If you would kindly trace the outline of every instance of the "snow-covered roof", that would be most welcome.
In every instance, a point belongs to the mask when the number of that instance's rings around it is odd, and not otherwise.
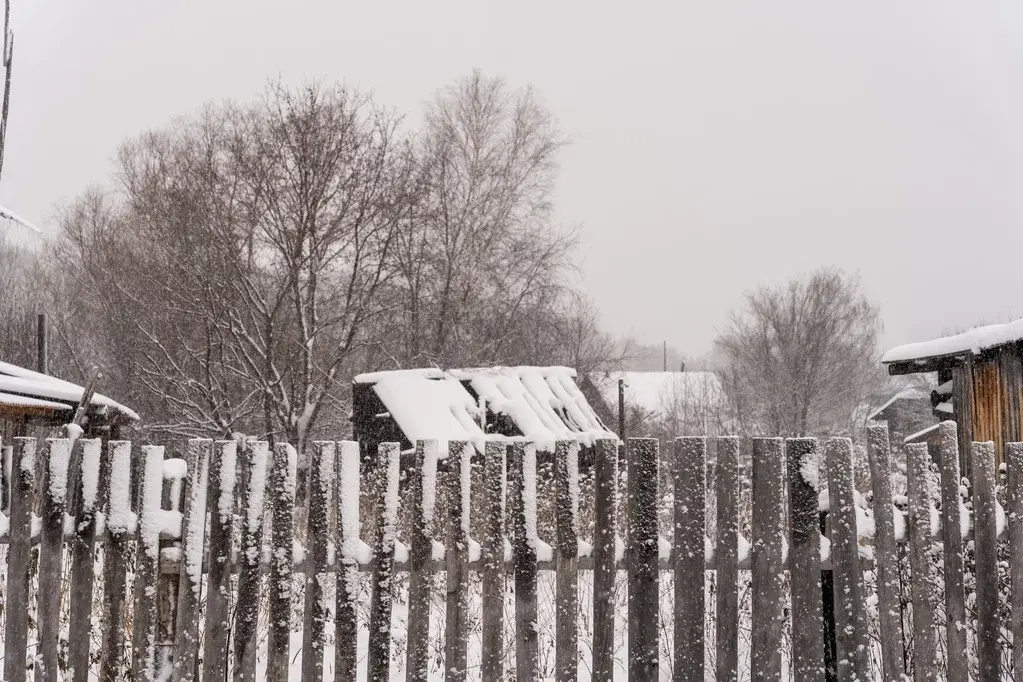
[[[939,428],[940,424],[934,424],[905,437],[903,443],[911,443],[923,437],[931,434]]]
[[[436,368],[377,372],[355,376],[356,384],[371,384],[391,417],[410,441],[431,439],[471,441],[481,451],[485,440],[506,438],[495,434],[484,434],[480,427],[481,415],[473,393],[483,400],[491,412],[507,416],[523,437],[536,443],[540,450],[553,450],[556,440],[573,440],[589,446],[598,438],[618,438],[603,425],[575,383],[575,370],[563,367],[495,367],[487,368],[441,370]]]
[[[702,371],[683,372],[675,371],[619,371],[602,373],[594,376],[593,380],[607,406],[615,406],[618,402],[618,381],[625,380],[625,400],[628,405],[639,407],[652,414],[659,415],[667,410],[672,409],[672,405],[681,400],[691,400],[704,405],[716,403],[724,399],[719,378],[715,373]]]
[[[40,236],[43,233],[38,228],[28,221],[14,213],[4,206],[0,204],[0,217],[11,220],[27,228]]]
[[[10,400],[0,397],[2,404],[58,410],[72,410],[81,401],[85,388],[64,380],[0,361],[0,396],[11,396]],[[132,420],[138,420],[139,416],[131,409],[101,394],[94,393],[90,405],[115,411]],[[31,406],[25,401],[35,401]]]
[[[961,354],[968,352],[979,354],[983,350],[1023,340],[1023,318],[1009,323],[990,325],[975,328],[962,333],[929,341],[908,344],[896,347],[888,351],[882,358],[882,363],[908,362]]]
[[[874,411],[868,416],[868,420],[874,420],[883,413],[898,400],[929,400],[930,393],[923,389],[918,387],[910,387],[897,393],[885,403]]]

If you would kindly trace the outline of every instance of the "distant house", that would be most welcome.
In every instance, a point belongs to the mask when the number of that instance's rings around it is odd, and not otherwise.
[[[868,421],[887,422],[892,444],[896,446],[903,443],[906,437],[936,424],[932,403],[932,393],[921,387],[909,387],[898,392],[868,416]]]
[[[486,440],[524,437],[536,443],[540,451],[552,453],[556,440],[573,440],[588,448],[598,438],[617,438],[597,415],[575,383],[575,370],[563,367],[496,367],[471,369],[415,369],[377,372],[356,376],[353,385],[353,432],[365,459],[373,459],[380,442],[400,442],[404,452],[410,452],[416,441],[432,439],[444,442],[459,440],[469,441],[482,454]]]
[[[1004,443],[1023,440],[1023,336],[1023,319],[1006,324],[979,327],[963,333],[930,341],[905,345],[889,350],[882,359],[891,375],[922,373],[937,373],[938,387],[930,398],[937,417],[954,419],[958,426],[961,462],[964,467],[964,474],[968,475],[970,444],[974,441],[994,441],[997,460],[1001,462],[1004,456]]]

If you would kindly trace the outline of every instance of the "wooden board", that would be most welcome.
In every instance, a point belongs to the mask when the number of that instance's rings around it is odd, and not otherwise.
[[[738,462],[740,442],[737,437],[730,436],[717,439],[717,460],[716,481],[717,515],[716,521],[717,531],[715,558],[717,583],[715,640],[717,652],[716,669],[716,680],[735,682],[738,677],[738,500],[739,493]]]
[[[596,442],[594,470],[595,504],[593,603],[593,658],[592,663],[593,679],[597,682],[608,682],[613,679],[614,671],[615,584],[616,570],[616,536],[618,445],[615,440],[603,439]],[[534,552],[532,570],[533,612],[535,621],[535,591],[536,569]],[[516,597],[519,590],[518,571],[516,567]],[[525,678],[520,677],[520,682],[524,682]],[[535,632],[533,638],[535,648]]]
[[[396,443],[381,443],[378,448],[378,461],[384,473],[377,504],[378,524],[374,545],[375,565],[373,574],[369,633],[368,678],[369,682],[390,682],[390,657],[392,608],[394,589],[394,575],[393,571],[400,470],[400,445]]]
[[[628,607],[629,641],[628,664],[629,680],[658,680],[659,660],[659,634],[658,629],[659,607],[658,540],[658,463],[659,455],[658,440],[650,438],[631,438],[628,445],[629,459],[629,527],[627,547],[628,559]]]
[[[684,437],[675,440],[673,481],[674,493],[674,542],[672,553],[674,576],[674,658],[673,677],[675,681],[703,682],[705,665],[704,635],[705,615],[705,577],[706,439],[702,437]]]
[[[909,495],[909,517],[911,584],[913,607],[913,675],[916,682],[937,679],[936,647],[933,617],[934,605],[931,601],[930,584],[933,578],[930,559],[928,555],[930,543],[930,515],[931,507],[928,495],[928,472],[929,456],[926,444],[907,444],[905,448],[907,460],[907,483]]]
[[[815,438],[793,438],[786,441],[786,454],[790,495],[790,536],[789,563],[792,610],[792,660],[791,665],[794,682],[816,682],[820,680],[824,665],[820,556],[821,536],[819,529],[818,499],[820,482],[818,467],[818,444]]]
[[[358,659],[358,628],[357,611],[360,579],[357,562],[356,549],[360,544],[359,489],[361,474],[359,444],[354,441],[340,441],[337,445],[336,465],[337,469],[337,531],[336,552],[338,569],[335,590],[335,678],[339,681],[356,679]]]
[[[25,680],[27,672],[26,657],[28,650],[28,628],[29,576],[31,560],[31,512],[36,480],[35,471],[36,442],[34,438],[19,437],[14,439],[14,450],[11,480],[11,507],[9,535],[7,585],[5,611],[6,616],[5,631],[4,680]]]
[[[978,675],[979,682],[998,682],[1002,679],[1000,670],[1001,654],[999,639],[1001,626],[998,610],[999,606],[997,543],[995,447],[993,442],[973,443],[972,461],[974,516],[974,537],[976,572]]]
[[[81,451],[81,465],[84,469],[96,472],[95,477],[77,477],[79,491],[75,496],[71,512],[76,521],[75,533],[71,541],[71,577],[68,656],[69,671],[72,682],[89,682],[91,660],[90,649],[92,638],[92,615],[95,578],[96,514],[106,496],[109,483],[109,458],[103,455],[106,451],[99,439],[77,439],[75,447]]]
[[[329,536],[329,510],[332,494],[332,482],[337,474],[335,467],[335,443],[331,441],[319,441],[313,443],[312,459],[308,473],[309,480],[308,511],[305,547],[306,551],[305,594],[301,674],[303,682],[317,682],[324,677],[324,662],[325,634],[327,615],[325,597],[326,587],[327,543]]]
[[[555,619],[555,665],[556,679],[560,682],[576,680],[578,672],[578,510],[579,499],[578,444],[573,441],[557,441],[555,452],[555,518],[557,551],[556,556],[556,597],[557,607]]]
[[[428,674],[430,608],[432,581],[431,571],[433,504],[427,501],[434,499],[436,488],[437,463],[439,443],[435,440],[417,442],[410,486],[411,490],[412,511],[410,523],[408,630],[406,650],[406,674],[408,681],[425,682]]]
[[[47,682],[57,682],[60,669],[58,644],[62,582],[64,527],[65,508],[67,499],[68,470],[71,454],[71,440],[60,438],[48,439],[43,447],[38,450],[42,460],[43,481],[41,490],[42,506],[41,533],[38,560],[38,651],[39,657],[36,669],[37,678]]]
[[[784,574],[782,562],[783,490],[784,457],[781,438],[758,438],[753,440],[752,503],[752,629],[751,667],[754,679],[781,680],[781,649],[783,645],[782,635],[784,620]]]
[[[194,439],[189,442],[186,450],[187,476],[184,486],[183,524],[180,551],[183,559],[179,576],[173,669],[173,680],[196,680],[199,646],[199,607],[201,602],[203,561],[205,541],[209,464],[214,443],[208,439]]]
[[[260,559],[262,548],[267,478],[271,463],[269,444],[263,441],[247,441],[242,451],[242,456],[238,458],[239,469],[243,474],[244,486],[239,505],[242,521],[237,598],[233,631],[233,682],[250,682],[255,679],[261,580]]]
[[[469,537],[471,478],[471,461],[474,449],[471,443],[463,441],[450,441],[449,446],[447,479],[444,486],[447,496],[447,515],[445,551],[446,567],[445,677],[448,682],[460,682],[467,679],[467,661],[469,590]]]
[[[1011,621],[1010,626],[1014,642],[1023,642],[1023,561],[1019,561],[1018,557],[1023,557],[1023,442],[1006,443],[1006,461],[1008,478],[1007,485],[1007,505],[1006,514],[1008,526],[1008,538],[1011,556],[1017,559],[1009,564],[1011,583]],[[1012,655],[1014,679],[1023,681],[1023,646],[1014,646]]]
[[[268,577],[268,598],[269,626],[267,652],[267,682],[287,682],[289,677],[292,609],[292,582],[294,535],[294,512],[297,477],[297,453],[291,443],[277,443],[275,446],[268,493],[272,518],[270,571]]]
[[[482,593],[483,599],[482,620],[482,657],[481,672],[483,682],[501,682],[504,678],[503,654],[504,650],[504,620],[505,538],[504,534],[506,449],[505,443],[489,441],[485,445],[484,468],[484,497],[482,511],[484,518],[484,536],[482,546]]]
[[[940,477],[943,553],[945,588],[945,607],[948,622],[966,623],[964,578],[963,539],[961,535],[960,518],[961,499],[960,494],[961,477],[957,427],[955,421],[944,421],[939,427],[941,461],[941,472]],[[946,627],[946,667],[950,679],[968,679],[967,642],[967,629]]]
[[[212,452],[208,479],[207,508],[209,518],[208,567],[204,637],[203,680],[226,680],[228,668],[228,638],[231,630],[230,609],[230,564],[238,452],[236,441],[218,441]]]

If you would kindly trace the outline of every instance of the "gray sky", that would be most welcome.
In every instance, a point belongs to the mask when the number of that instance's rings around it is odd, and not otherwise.
[[[257,97],[272,76],[297,85],[310,78],[343,82],[372,90],[380,101],[416,115],[434,90],[476,68],[536,87],[573,143],[565,152],[556,202],[564,222],[583,226],[581,261],[586,288],[602,311],[605,327],[655,344],[664,339],[691,355],[704,352],[744,290],[801,274],[828,263],[861,273],[867,292],[883,307],[886,346],[1023,314],[1023,191],[1023,8],[1011,0],[833,3],[776,1],[766,3],[537,2],[371,2],[230,0],[143,2],[136,0],[14,0],[15,68],[7,150],[0,201],[37,224],[47,225],[57,204],[110,177],[118,142],[195,110],[208,99]]]

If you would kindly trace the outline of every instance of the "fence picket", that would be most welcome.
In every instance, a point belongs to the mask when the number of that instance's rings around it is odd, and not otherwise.
[[[995,455],[994,442],[989,441],[972,443],[972,458],[974,518],[974,544],[975,548],[978,658],[978,681],[983,682],[996,682],[1000,680],[1000,665],[1001,653],[999,643],[1000,632],[997,555],[996,486]]]
[[[715,557],[717,584],[715,645],[717,657],[716,664],[716,679],[723,682],[735,682],[738,677],[738,499],[739,492],[738,473],[738,458],[740,442],[737,437],[729,436],[717,439],[717,458],[716,479],[717,513],[716,519],[717,535]]]
[[[164,446],[143,445],[142,450],[138,523],[136,525],[136,553],[135,580],[133,593],[132,640],[132,680],[153,680],[156,672],[156,645],[157,611],[156,586],[158,581],[159,535],[159,520],[163,481],[162,466],[164,458]]]
[[[781,438],[758,438],[753,440],[752,501],[752,629],[751,669],[754,679],[781,680],[781,656],[783,619],[783,566],[782,562],[783,514],[783,486],[784,456]]]
[[[658,547],[659,543],[657,510],[658,502],[658,440],[650,438],[630,438],[628,442],[629,529],[628,534],[628,565],[629,679],[652,680],[658,678],[659,660],[658,607],[659,593]]]
[[[388,682],[390,678],[391,617],[392,613],[394,554],[398,507],[400,467],[400,445],[396,443],[381,443],[378,448],[377,459],[378,465],[383,467],[384,474],[377,506],[378,519],[376,540],[374,544],[375,566],[373,575],[369,635],[368,668],[368,681],[373,682]]]
[[[943,554],[945,587],[944,594],[947,623],[966,623],[963,546],[960,522],[961,499],[960,494],[961,478],[957,428],[955,421],[943,421],[939,426],[941,462],[940,491],[943,538]],[[946,666],[949,679],[968,679],[967,644],[966,627],[947,627],[946,632]]]
[[[297,452],[290,443],[279,443],[275,446],[270,482],[272,524],[271,539],[271,555],[268,585],[269,601],[269,621],[267,667],[267,682],[287,682],[289,675],[291,622],[292,577],[294,561],[294,508],[296,493],[297,469]]]
[[[56,682],[60,667],[58,655],[58,637],[60,629],[60,613],[62,573],[64,518],[67,494],[68,472],[72,441],[62,438],[50,438],[40,451],[43,476],[42,489],[42,511],[39,553],[38,560],[38,592],[36,596],[38,607],[38,648],[41,679],[47,682]]]
[[[125,644],[124,639],[124,628],[127,587],[127,568],[131,547],[130,542],[138,518],[132,510],[132,487],[130,478],[132,470],[131,443],[127,441],[112,441],[108,443],[110,464],[108,488],[109,500],[106,518],[107,539],[104,550],[104,596],[103,619],[104,625],[100,669],[100,682],[115,682],[123,678],[122,669]]]
[[[601,439],[596,442],[594,470],[595,504],[593,602],[593,646],[592,679],[598,682],[610,682],[614,674],[615,579],[617,570],[616,563],[616,530],[618,442],[608,439]],[[532,573],[535,616],[535,553]],[[520,586],[516,578],[516,597]]]
[[[447,481],[445,487],[447,492],[446,575],[447,590],[445,636],[445,679],[451,682],[465,681],[467,673],[469,558],[468,550],[470,513],[471,461],[474,446],[464,441],[450,441],[449,446]]]
[[[312,682],[323,679],[325,638],[325,629],[327,617],[324,595],[326,590],[324,573],[327,562],[327,550],[329,509],[332,493],[331,481],[335,478],[335,443],[331,441],[313,442],[313,454],[308,473],[308,509],[305,550],[305,585],[301,675],[303,682]]]
[[[10,492],[11,497],[9,525],[8,570],[7,574],[4,671],[4,680],[25,680],[27,672],[26,660],[28,644],[28,613],[31,554],[31,529],[32,503],[35,490],[35,468],[36,442],[34,438],[16,437],[11,469]]]
[[[354,441],[339,441],[336,460],[337,474],[337,538],[335,549],[337,567],[335,605],[335,681],[355,680],[357,676],[357,640],[358,636],[357,607],[359,580],[357,553],[361,548],[359,506],[360,459],[359,444]]]
[[[1005,455],[1007,470],[1007,520],[1010,557],[1023,557],[1023,442],[1005,443]],[[1011,583],[1011,630],[1014,643],[1023,643],[1023,562],[1018,559],[1009,563]],[[1017,644],[1012,652],[1014,680],[1023,680],[1023,646]]]
[[[864,589],[860,565],[856,507],[854,497],[854,485],[851,441],[846,438],[829,438],[826,444],[825,457],[827,462],[830,509],[831,552],[833,559],[833,573],[835,588],[835,620],[838,680],[868,679],[869,674],[869,654],[863,597]]]
[[[515,620],[516,642],[516,675],[518,682],[530,682],[538,678],[537,600],[536,596],[537,580],[537,555],[533,541],[536,536],[536,453],[535,446],[521,442],[513,442],[508,460],[510,489],[509,493],[514,547]]]
[[[867,429],[867,448],[871,474],[875,528],[875,567],[878,601],[878,614],[883,677],[887,680],[901,680],[906,673],[903,659],[897,554],[892,500],[890,450],[888,427],[883,425],[869,425]]]
[[[206,497],[208,490],[209,464],[213,443],[210,439],[194,439],[189,441],[185,454],[187,477],[184,482],[184,497],[182,533],[180,550],[181,558],[179,578],[172,680],[196,680],[199,642],[199,607],[201,594],[206,523]]]
[[[255,679],[256,669],[257,630],[260,598],[260,569],[268,469],[270,462],[269,443],[262,441],[250,441],[245,444],[238,462],[246,475],[240,503],[242,522],[239,572],[234,625],[234,653],[233,682],[250,682]]]
[[[674,545],[672,551],[674,574],[674,660],[673,679],[677,681],[689,680],[696,682],[704,680],[705,654],[704,648],[705,606],[705,579],[706,439],[702,437],[685,437],[676,439],[674,457]]]
[[[907,484],[909,497],[910,566],[912,578],[911,586],[913,607],[913,675],[916,682],[937,679],[936,646],[930,588],[932,577],[931,565],[928,555],[930,543],[930,518],[931,508],[928,491],[929,459],[927,445],[923,443],[906,444],[905,450],[907,461]]]
[[[578,517],[579,492],[578,445],[575,441],[558,440],[555,447],[555,521],[557,552],[556,557],[556,574],[555,663],[556,679],[560,681],[576,680],[578,675]]]
[[[503,656],[504,642],[504,580],[505,538],[504,534],[506,451],[506,443],[489,441],[485,444],[484,463],[484,498],[483,507],[485,536],[482,546],[482,661],[481,670],[483,682],[498,682],[504,678]]]
[[[75,521],[75,527],[71,542],[71,565],[68,658],[70,679],[74,682],[88,682],[90,669],[90,646],[92,639],[92,617],[95,571],[96,516],[100,500],[105,499],[109,481],[109,457],[105,457],[101,441],[97,439],[78,439],[74,445],[81,450],[81,463],[82,475],[77,477],[78,490],[72,501],[71,514]]]
[[[432,553],[432,522],[435,509],[437,466],[439,443],[435,440],[416,442],[415,461],[412,476],[412,508],[409,553],[409,580],[408,633],[406,655],[406,679],[417,681],[426,681],[428,672],[428,640],[429,634],[431,585],[430,561]]]
[[[207,510],[209,515],[208,570],[204,637],[203,680],[225,681],[228,669],[228,640],[230,629],[229,603],[231,540],[233,533],[233,523],[237,462],[237,443],[233,441],[218,441],[212,452],[208,477]]]
[[[818,444],[815,438],[794,438],[786,440],[786,453],[790,498],[790,539],[789,562],[792,609],[792,669],[794,682],[807,682],[820,680],[824,670],[823,633],[820,556],[821,538],[818,515],[818,491],[820,484],[818,465]]]

